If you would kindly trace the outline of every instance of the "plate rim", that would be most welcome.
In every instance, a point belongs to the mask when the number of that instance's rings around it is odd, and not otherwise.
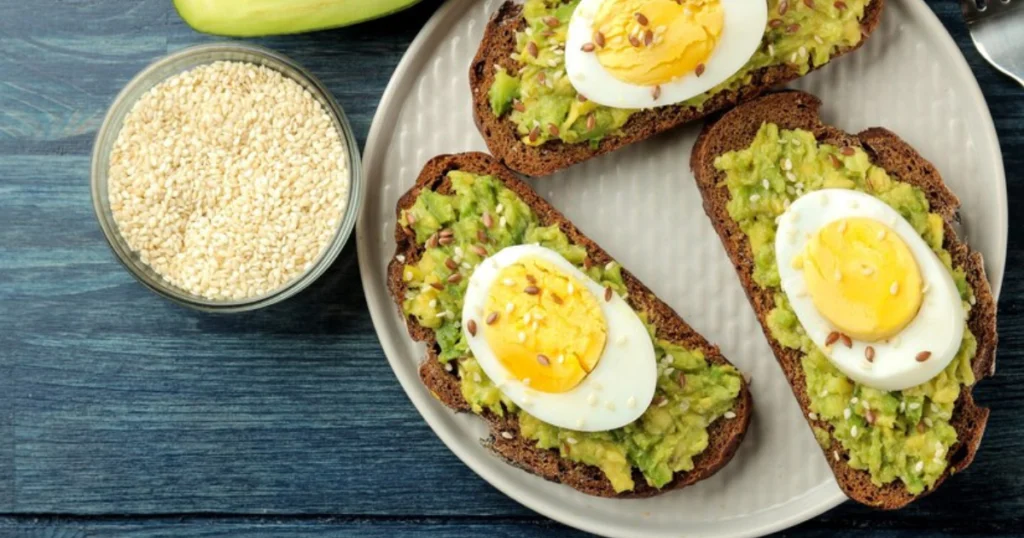
[[[370,232],[369,211],[364,206],[356,226],[357,255],[362,287],[376,334],[390,366],[406,395],[434,433],[448,449],[475,473],[500,492],[533,511],[566,525],[602,536],[615,537],[638,536],[636,528],[602,526],[584,516],[557,510],[539,500],[527,489],[505,481],[493,464],[507,465],[496,459],[485,461],[472,454],[468,447],[476,442],[449,431],[445,422],[453,412],[437,404],[416,376],[402,376],[396,362],[405,359],[394,343],[381,337],[379,327],[385,323],[384,316],[395,315],[393,302],[388,291],[378,286],[367,245],[377,231]],[[977,117],[991,152],[988,157],[995,163],[997,173],[998,231],[996,259],[985,263],[1000,267],[997,277],[987,274],[994,297],[998,300],[1004,277],[1008,238],[1008,206],[1005,168],[998,136],[991,113],[977,80],[964,55],[937,15],[924,0],[904,3],[924,24],[928,33],[935,34],[943,49],[942,53],[951,59],[949,66],[965,80],[969,99],[981,104],[985,113]],[[380,139],[388,134],[394,118],[402,109],[393,102],[409,91],[404,79],[416,66],[414,62],[420,51],[449,20],[472,6],[477,0],[447,0],[429,19],[410,44],[391,76],[372,119],[363,152],[364,187],[367,191],[372,188],[379,161],[386,155]],[[830,495],[810,496],[816,500],[773,521],[718,535],[724,538],[744,538],[761,536],[786,529],[811,519],[845,502],[847,498],[837,486]],[[836,485],[833,480],[808,489],[800,496],[761,511],[762,516],[805,498],[823,488]],[[650,537],[661,535],[648,531],[639,534]],[[747,516],[757,517],[757,512]]]

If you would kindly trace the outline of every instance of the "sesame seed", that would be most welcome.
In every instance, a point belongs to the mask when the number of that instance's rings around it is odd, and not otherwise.
[[[818,416],[816,413],[812,412],[808,413],[808,418],[812,420],[818,420]]]
[[[920,408],[921,404],[917,402],[910,402],[907,407],[911,410],[915,410]]]
[[[507,223],[505,215],[499,218],[499,227],[503,228],[506,227],[506,223]]]
[[[616,408],[615,403],[611,401],[607,401],[605,404],[606,409],[610,411],[614,411]]]
[[[763,179],[762,182],[762,187],[766,190],[768,190],[770,187],[770,183],[768,179]]]
[[[480,374],[478,373],[474,373],[473,378],[476,383],[480,383],[482,382],[482,378]]]
[[[503,284],[508,287],[511,287],[515,285],[515,281],[511,278],[507,278],[503,280]]]
[[[586,401],[589,405],[594,406],[597,404],[598,398],[597,394],[593,392],[591,392],[587,397]]]
[[[855,425],[853,425],[850,430],[850,435],[855,438],[857,437],[859,433],[859,428]]]
[[[572,294],[574,293],[574,286],[570,281],[567,286],[567,293],[571,295]]]
[[[839,450],[834,450],[833,453],[834,460],[838,462],[839,460],[840,462],[840,455],[838,451]]]
[[[428,304],[431,309],[432,309],[436,308],[438,303],[436,299],[431,299]]]
[[[760,200],[761,196],[760,195],[755,193],[755,194],[750,195],[749,200],[751,203],[755,203]]]
[[[444,369],[448,372],[452,372],[453,368],[451,363],[445,363],[444,365]]]
[[[616,340],[617,345],[623,345],[627,342],[627,338],[625,334],[618,336]]]
[[[796,177],[792,172],[787,172],[786,175],[787,180],[791,182],[795,182],[797,178]]]
[[[850,399],[850,403],[855,405],[856,404],[859,402],[859,398],[855,396]]]
[[[519,342],[521,343],[525,342],[526,338],[526,334],[524,332],[520,331],[517,336]]]
[[[889,291],[891,295],[897,295],[899,291],[899,284],[896,280],[890,285]]]
[[[570,436],[566,438],[566,442],[571,445],[574,445],[578,443],[578,440],[575,438]],[[578,427],[582,427],[582,420],[578,420],[577,423]]]
[[[510,302],[506,304],[506,308],[505,309],[506,313],[512,313],[514,309],[514,304]]]
[[[396,260],[400,263],[405,263],[406,259],[405,255],[400,254],[396,256]]]
[[[634,396],[630,396],[627,400],[626,404],[628,408],[633,409],[631,408],[635,408],[636,404],[636,400]]]
[[[929,291],[930,287],[929,283],[926,281],[923,285],[921,291],[922,294],[926,294]]]
[[[844,419],[848,420],[852,417],[852,412],[850,408],[846,408],[843,413],[844,417]]]
[[[523,379],[521,381],[524,386],[530,386],[531,382],[531,378],[528,377]]]
[[[924,467],[924,463],[923,461],[919,461],[915,466],[915,472],[920,473],[923,471]]]
[[[875,273],[875,269],[873,267],[869,266],[866,266],[862,267],[861,271],[864,276],[870,276],[874,274]]]
[[[783,170],[788,171],[792,170],[793,166],[792,161],[788,158],[787,158],[783,161],[782,166]]]
[[[840,269],[836,267],[834,274],[834,279],[837,283],[838,282],[842,281],[842,274]]]
[[[663,396],[659,396],[656,400],[656,404],[658,408],[663,407],[668,404],[668,400],[667,398]]]
[[[531,314],[528,311],[523,317],[523,323],[525,324],[529,324],[532,318]]]
[[[931,428],[933,425],[933,420],[930,418],[927,417],[923,419],[923,421],[927,427]]]
[[[735,412],[731,411],[728,411],[723,414],[724,418],[729,419],[733,419],[737,416]]]
[[[500,435],[503,439],[510,440],[514,438],[513,434],[507,431],[502,431]]]

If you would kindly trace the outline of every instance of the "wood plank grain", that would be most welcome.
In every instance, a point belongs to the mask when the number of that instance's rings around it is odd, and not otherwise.
[[[16,2],[0,2],[0,290],[0,512],[27,517],[0,519],[0,534],[161,536],[165,535],[306,534],[450,536],[577,535],[526,510],[479,479],[440,443],[405,397],[381,352],[363,299],[353,245],[314,287],[287,303],[256,313],[226,317],[197,314],[166,303],[136,284],[109,254],[92,214],[88,186],[89,155],[94,134],[114,94],[144,65],[169,51],[218,39],[194,33],[177,18],[167,0],[58,1]],[[1018,222],[1011,227],[1007,271],[1000,308],[999,374],[979,387],[977,397],[995,411],[975,466],[929,497],[899,513],[873,512],[848,504],[785,534],[793,536],[895,536],[912,528],[968,536],[988,532],[1009,535],[1024,522],[1024,485],[1020,433],[1024,428],[1024,231]],[[253,40],[293,57],[319,76],[345,107],[361,145],[383,89],[406,47],[440,1],[431,0],[399,15],[353,28]],[[987,66],[971,45],[954,1],[928,1],[957,40],[981,84],[995,120],[1006,162],[1011,213],[1024,201],[1024,103],[1020,88]],[[141,521],[103,514],[146,515]],[[232,514],[275,515],[269,520]],[[49,517],[58,513],[95,517]]]

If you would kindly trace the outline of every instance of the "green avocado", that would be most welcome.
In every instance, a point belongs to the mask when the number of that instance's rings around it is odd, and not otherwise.
[[[660,488],[667,484],[675,473],[693,469],[693,459],[708,447],[708,426],[734,407],[743,381],[739,373],[733,366],[708,364],[701,352],[658,338],[653,327],[647,323],[659,366],[655,402],[636,422],[614,430],[588,433],[559,428],[543,422],[518,408],[491,382],[471,354],[459,324],[468,278],[449,283],[452,262],[470,270],[485,259],[471,247],[479,244],[478,233],[485,232],[489,241],[484,245],[489,255],[512,245],[537,244],[557,252],[595,281],[622,295],[627,293],[618,264],[586,267],[586,248],[572,243],[558,226],[541,226],[530,207],[493,177],[455,171],[448,174],[454,192],[448,196],[429,191],[422,191],[411,208],[403,211],[399,222],[410,223],[419,244],[431,243],[419,260],[403,267],[403,279],[407,287],[402,310],[423,326],[434,330],[441,351],[439,359],[459,372],[462,393],[475,413],[515,414],[519,420],[521,434],[541,448],[557,450],[562,457],[600,468],[618,492],[634,490],[633,469],[640,470],[648,484]],[[434,245],[430,238],[442,228],[452,229],[454,242]],[[489,228],[482,223],[485,211],[493,221]],[[646,321],[644,311],[637,314]]]
[[[350,25],[391,14],[414,4],[420,0],[174,0],[174,5],[182,19],[197,31],[216,35],[244,37],[300,33]]]
[[[754,280],[760,287],[774,291],[775,308],[767,315],[771,336],[783,346],[801,351],[811,411],[831,425],[831,434],[849,453],[851,467],[868,471],[876,486],[900,480],[912,495],[930,488],[947,467],[947,452],[957,439],[955,430],[949,423],[961,387],[975,382],[971,366],[977,346],[974,336],[967,327],[957,355],[944,371],[924,384],[901,391],[885,392],[855,383],[839,371],[805,333],[781,288],[774,248],[776,220],[794,200],[804,193],[824,188],[854,189],[875,196],[899,212],[915,229],[952,274],[965,308],[968,312],[974,300],[963,269],[953,267],[949,253],[943,249],[943,219],[931,211],[923,191],[892,176],[870,162],[867,154],[859,148],[847,155],[834,146],[818,143],[813,133],[801,130],[783,130],[773,124],[764,124],[748,149],[726,153],[716,159],[715,167],[726,174],[725,184],[731,197],[726,209],[749,239],[755,261]],[[819,429],[814,435],[827,449],[829,433]]]
[[[565,75],[564,52],[568,23],[580,0],[527,0],[522,9],[527,26],[517,34],[517,50],[511,58],[522,66],[516,74],[500,70],[489,90],[492,111],[498,118],[508,113],[525,145],[540,145],[550,140],[596,145],[602,138],[618,135],[635,110],[599,106],[580,97]],[[750,82],[752,72],[770,65],[792,65],[803,75],[814,66],[825,65],[836,50],[855,45],[862,39],[860,23],[869,0],[847,0],[843,2],[799,2],[791,0],[768,0],[769,20],[761,46],[742,69],[712,90],[686,101],[684,105],[699,108],[716,93],[737,88]],[[781,3],[788,5],[779,16]],[[552,26],[552,18],[557,19],[559,24]]]

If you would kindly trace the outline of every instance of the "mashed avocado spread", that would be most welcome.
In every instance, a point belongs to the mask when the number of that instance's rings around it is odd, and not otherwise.
[[[971,365],[977,346],[974,335],[966,329],[957,355],[943,372],[924,384],[901,391],[885,392],[855,383],[840,372],[805,333],[782,291],[775,256],[776,218],[803,193],[824,188],[852,189],[873,195],[899,212],[915,229],[952,274],[967,312],[974,300],[962,268],[953,268],[949,253],[942,248],[944,231],[942,216],[931,212],[924,192],[889,175],[885,170],[871,164],[867,154],[861,149],[843,151],[834,146],[818,143],[812,133],[800,130],[781,130],[774,124],[763,124],[750,148],[724,154],[715,161],[716,168],[726,174],[725,185],[732,196],[726,209],[749,239],[755,261],[754,280],[760,287],[774,291],[775,308],[767,316],[772,337],[786,348],[801,350],[811,412],[831,426],[831,432],[815,427],[815,438],[827,450],[834,436],[849,453],[849,466],[868,471],[876,486],[900,479],[910,493],[917,494],[932,486],[947,467],[947,452],[956,441],[956,431],[949,423],[961,386],[975,383]]]
[[[550,140],[560,140],[567,143],[588,142],[595,145],[604,137],[618,135],[635,110],[605,107],[586,100],[578,94],[566,76],[564,53],[568,23],[579,0],[527,0],[522,9],[527,26],[517,34],[517,49],[512,58],[521,66],[518,72],[509,73],[500,68],[488,93],[493,114],[500,117],[508,112],[525,144],[540,145]],[[789,0],[768,0],[769,20],[761,46],[742,69],[717,87],[684,103],[688,106],[699,108],[716,93],[737,88],[750,82],[752,72],[767,66],[787,64],[796,67],[802,75],[815,66],[825,65],[837,49],[854,46],[862,39],[860,23],[869,0],[846,0],[842,2],[815,2],[810,6],[805,2]],[[552,17],[559,22],[554,27]]]
[[[439,358],[446,368],[457,367],[463,395],[475,413],[515,414],[519,420],[521,434],[542,448],[557,450],[562,457],[600,468],[618,493],[634,489],[633,468],[639,469],[649,485],[660,488],[670,482],[674,473],[692,470],[694,458],[708,446],[708,426],[735,406],[741,386],[741,375],[731,366],[709,364],[700,351],[688,349],[657,337],[654,327],[647,323],[658,362],[658,376],[654,402],[637,421],[615,430],[587,433],[559,428],[542,422],[517,407],[489,380],[471,354],[459,323],[468,278],[451,278],[453,274],[466,273],[485,259],[477,247],[483,246],[488,256],[508,246],[535,243],[559,253],[594,280],[620,294],[626,293],[619,266],[613,262],[605,266],[590,265],[585,248],[571,243],[557,226],[542,227],[530,207],[493,177],[454,171],[448,174],[454,194],[446,195],[427,190],[421,192],[411,208],[402,212],[400,222],[411,224],[418,243],[427,246],[420,260],[407,262],[402,275],[407,288],[402,310],[423,326],[434,330],[441,351]],[[438,242],[438,231],[451,229],[451,241]],[[488,228],[484,221],[485,212],[492,225]],[[480,242],[483,233],[488,241]]]

